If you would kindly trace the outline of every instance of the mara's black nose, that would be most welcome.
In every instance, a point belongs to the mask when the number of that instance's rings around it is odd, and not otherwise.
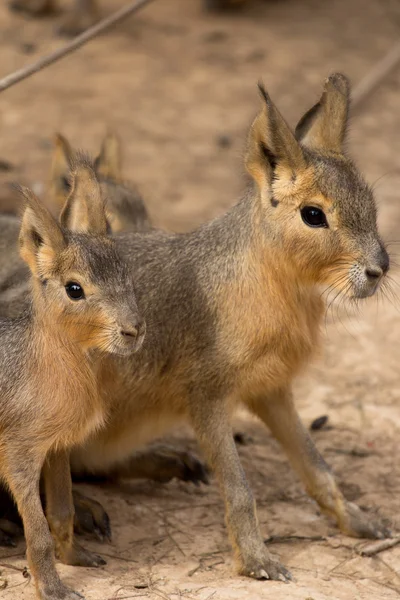
[[[387,252],[383,246],[382,246],[376,259],[375,265],[374,263],[365,268],[365,273],[369,280],[372,282],[379,280],[380,278],[388,272],[390,264],[390,260]]]
[[[126,324],[122,327],[120,331],[121,335],[125,338],[127,342],[134,341],[141,336],[145,328],[144,320],[139,318],[132,321],[128,324]]]
[[[370,267],[365,269],[365,273],[370,281],[374,281],[380,279],[383,275],[383,270],[379,267]]]
[[[128,338],[136,338],[138,334],[138,329],[135,327],[126,327],[122,330],[121,331],[121,335]]]

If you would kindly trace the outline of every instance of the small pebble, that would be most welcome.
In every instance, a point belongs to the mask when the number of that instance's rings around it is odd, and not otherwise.
[[[211,43],[216,43],[224,41],[229,37],[227,33],[224,31],[219,30],[217,31],[213,31],[206,33],[203,37],[204,42]]]
[[[21,52],[28,55],[35,53],[37,48],[35,44],[27,42],[28,43],[22,43],[20,47]]]
[[[233,140],[232,142],[232,137],[228,134],[221,134],[217,136],[217,145],[222,148],[228,148],[232,146]]]
[[[250,63],[259,62],[265,59],[266,55],[265,51],[260,49],[259,50],[255,50],[249,53],[246,58],[247,62],[252,62]]]
[[[312,421],[310,428],[312,431],[316,431],[321,429],[326,425],[328,421],[328,415],[324,415],[319,417]]]
[[[4,159],[0,159],[0,172],[7,172],[11,171],[15,169],[14,165],[10,162]]]

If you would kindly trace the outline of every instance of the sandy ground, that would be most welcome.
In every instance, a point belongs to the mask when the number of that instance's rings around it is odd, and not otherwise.
[[[33,185],[39,193],[44,190],[49,166],[52,133],[60,129],[75,144],[95,152],[107,127],[117,129],[125,144],[125,174],[136,181],[147,198],[152,217],[158,225],[182,232],[222,212],[234,202],[244,187],[242,157],[246,129],[258,106],[255,82],[261,77],[291,124],[317,99],[323,78],[333,70],[344,70],[356,83],[398,39],[400,28],[400,7],[397,2],[370,0],[288,0],[254,3],[240,16],[213,17],[202,13],[199,0],[160,0],[137,16],[69,58],[0,96],[0,158],[9,161],[14,170],[0,172],[0,184],[16,179]],[[257,500],[260,523],[265,536],[302,536],[302,540],[282,539],[270,547],[292,571],[297,581],[291,584],[256,582],[235,576],[223,516],[223,508],[215,482],[199,489],[176,481],[164,486],[146,482],[126,482],[117,486],[81,487],[105,505],[113,521],[113,542],[108,546],[88,540],[84,543],[108,560],[106,567],[96,570],[58,566],[64,580],[91,600],[121,600],[131,598],[206,600],[234,599],[313,600],[388,600],[400,597],[400,545],[373,558],[362,558],[357,551],[363,543],[343,536],[319,512],[305,494],[275,441],[261,425],[243,414],[236,425],[253,439],[239,450]],[[347,494],[366,509],[389,517],[399,529],[398,509],[400,474],[398,443],[400,424],[400,379],[399,370],[400,304],[380,298],[364,304],[360,315],[328,315],[325,353],[296,386],[299,409],[307,425],[318,416],[328,414],[331,428],[314,433],[317,444],[334,469]],[[353,119],[349,146],[377,193],[382,231],[387,242],[400,240],[399,158],[400,152],[399,74],[391,76]],[[31,21],[9,14],[3,2],[0,8],[0,72],[5,74],[59,45],[52,20]],[[23,577],[24,549],[22,542],[15,550],[0,549],[0,595],[6,600],[26,600],[34,598],[34,586]],[[179,431],[177,443],[197,451],[191,432]],[[122,0],[104,0],[105,11],[123,4]],[[394,291],[398,290],[399,278],[393,265]],[[394,263],[398,246],[391,246]]]

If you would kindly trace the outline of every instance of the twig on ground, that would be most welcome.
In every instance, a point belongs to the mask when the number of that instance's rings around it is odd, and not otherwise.
[[[21,551],[10,554],[7,553],[7,556],[3,558],[11,559],[10,558],[22,557],[21,558],[25,557],[26,553],[24,552],[19,552]],[[2,566],[1,562],[0,565],[1,566]]]
[[[97,23],[55,51],[41,58],[35,62],[20,69],[0,79],[0,92],[27,78],[71,53],[85,44],[92,39],[113,26],[146,5],[154,0],[135,0]]]
[[[144,594],[136,594],[133,596],[111,596],[111,598],[107,598],[107,600],[132,600],[132,598],[147,598],[149,597],[147,593],[147,592]]]
[[[400,581],[400,575],[398,571],[389,564],[380,556],[376,556],[376,560],[392,573],[394,577]]]
[[[380,540],[376,542],[370,543],[359,548],[356,548],[356,551],[362,556],[370,557],[375,555],[379,553],[394,547],[400,543],[400,536],[396,537],[383,540]]]
[[[191,577],[199,570],[212,570],[214,567],[225,563],[223,556],[217,556],[223,552],[221,551],[213,551],[215,552],[206,553],[202,554],[199,560],[199,564],[188,572],[188,576]],[[217,558],[213,563],[206,565],[205,562],[213,558]]]
[[[117,560],[130,563],[137,563],[140,561],[133,559],[129,559],[120,555],[116,555],[107,553],[101,552],[102,556],[103,556]]]
[[[356,448],[356,447],[348,449],[342,448],[327,447],[325,450],[327,452],[351,456],[359,458],[364,458],[369,456],[379,454],[375,451],[362,448]]]
[[[158,518],[162,519],[165,529],[166,534],[167,536],[177,548],[183,556],[186,556],[184,551],[182,549],[179,544],[171,533],[171,528],[177,532],[188,537],[190,541],[192,538],[185,532],[180,529],[173,523],[167,518],[164,512],[155,510],[152,506],[145,507],[150,511],[157,515]]]
[[[27,568],[25,567],[21,568],[7,563],[0,563],[0,567],[1,567],[17,571],[22,573],[25,578],[26,576]]]

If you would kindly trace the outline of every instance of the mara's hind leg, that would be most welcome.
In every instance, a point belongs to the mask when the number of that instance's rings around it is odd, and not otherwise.
[[[309,495],[317,502],[324,513],[336,519],[339,526],[343,533],[357,537],[376,538],[382,538],[390,535],[389,531],[380,521],[375,521],[354,504],[346,500],[340,490],[330,469],[315,446],[311,438],[301,422],[294,405],[291,390],[283,389],[259,398],[253,399],[248,403],[250,407],[264,422],[282,445],[293,467],[303,482]]]
[[[69,453],[65,451],[50,452],[47,458],[43,469],[46,503],[46,516],[55,542],[56,552],[61,561],[67,564],[81,566],[96,567],[106,563],[102,558],[82,548],[74,539],[73,527],[74,523],[74,509],[69,459]]]
[[[98,5],[98,0],[75,0],[73,8],[58,28],[58,34],[69,37],[73,37],[78,35],[96,23],[100,18],[100,11]]]

